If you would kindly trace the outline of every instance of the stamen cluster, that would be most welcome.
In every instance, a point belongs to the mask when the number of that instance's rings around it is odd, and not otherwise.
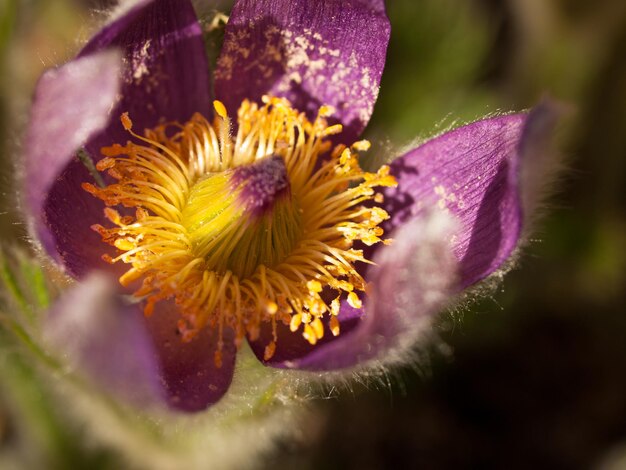
[[[197,113],[186,124],[170,123],[137,135],[127,114],[122,116],[122,124],[140,143],[115,144],[102,150],[105,157],[96,164],[99,171],[106,172],[115,181],[104,188],[85,182],[83,188],[106,203],[105,215],[114,227],[93,226],[105,242],[119,249],[118,257],[103,256],[110,263],[124,262],[130,266],[119,282],[133,290],[135,296],[145,300],[145,314],[151,315],[157,302],[173,298],[180,312],[179,330],[184,341],[190,341],[202,327],[218,328],[220,335],[215,361],[220,364],[224,328],[233,328],[238,345],[246,335],[252,340],[258,339],[262,323],[271,323],[273,338],[265,347],[266,361],[275,353],[277,322],[282,322],[314,345],[328,328],[333,335],[339,335],[338,313],[343,299],[356,308],[361,306],[360,294],[367,286],[354,265],[358,262],[369,263],[361,250],[353,248],[355,240],[370,245],[383,241],[381,224],[389,215],[375,204],[382,196],[373,188],[397,184],[385,165],[376,174],[361,171],[357,153],[370,147],[367,141],[333,147],[327,137],[341,132],[341,125],[328,126],[326,119],[333,109],[323,106],[313,123],[284,99],[264,97],[262,106],[245,100],[238,111],[236,133],[222,102],[214,102],[216,116],[212,123]],[[255,188],[262,188],[262,197]]]

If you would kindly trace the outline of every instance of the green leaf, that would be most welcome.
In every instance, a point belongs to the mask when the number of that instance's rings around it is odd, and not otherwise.
[[[11,312],[18,311],[20,315],[16,320],[33,324],[38,314],[49,307],[51,300],[51,292],[43,269],[38,261],[30,255],[20,249],[0,249],[0,282],[7,305],[7,310]]]
[[[0,279],[5,290],[5,294],[9,297],[9,301],[15,302],[23,311],[27,311],[29,308],[26,298],[18,282],[18,279],[11,263],[5,254],[3,250],[0,249]]]

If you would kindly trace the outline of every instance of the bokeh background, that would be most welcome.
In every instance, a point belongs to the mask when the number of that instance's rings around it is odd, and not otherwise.
[[[292,437],[279,444],[278,453],[257,460],[261,468],[336,469],[419,468],[485,468],[626,469],[626,314],[624,293],[626,270],[625,165],[626,153],[626,1],[615,0],[389,0],[387,5],[393,32],[380,97],[368,133],[379,153],[393,147],[388,142],[406,144],[418,137],[426,137],[457,122],[467,122],[488,113],[529,108],[547,94],[567,104],[570,110],[558,132],[558,145],[567,162],[539,227],[517,268],[494,294],[468,307],[441,314],[437,329],[439,341],[426,350],[422,364],[394,372],[387,384],[361,386],[315,401],[310,417]],[[16,208],[14,168],[32,89],[41,71],[70,59],[97,25],[107,1],[51,0],[0,0],[0,233],[4,246],[25,243],[25,231]],[[85,443],[79,426],[69,425],[38,384],[35,373],[13,352],[0,347],[0,464],[34,451],[49,468],[120,468],[116,451]],[[211,2],[206,1],[202,9],[211,11]]]

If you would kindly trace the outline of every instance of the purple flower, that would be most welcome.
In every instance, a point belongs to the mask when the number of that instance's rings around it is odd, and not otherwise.
[[[43,74],[36,89],[26,141],[25,196],[32,230],[44,249],[72,278],[83,280],[58,301],[47,322],[50,339],[100,384],[136,401],[163,400],[174,408],[196,412],[219,400],[231,384],[237,347],[245,337],[262,363],[275,367],[322,371],[396,360],[451,297],[501,270],[521,241],[526,197],[521,177],[532,172],[554,118],[549,107],[482,120],[438,136],[372,173],[360,170],[357,153],[369,147],[366,141],[355,142],[370,118],[377,97],[390,31],[383,0],[237,1],[230,17],[216,71],[210,71],[200,26],[189,0],[142,0],[97,33],[73,61]],[[95,160],[98,173],[75,156],[88,154]],[[100,272],[114,273],[121,281],[113,282]]]

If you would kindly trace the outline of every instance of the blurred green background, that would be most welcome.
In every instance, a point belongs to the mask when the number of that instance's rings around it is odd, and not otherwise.
[[[444,468],[626,468],[626,382],[625,247],[626,75],[626,2],[619,0],[389,0],[392,35],[379,101],[367,133],[379,151],[426,137],[456,121],[468,121],[489,113],[529,108],[546,94],[570,105],[573,111],[562,124],[557,141],[567,164],[536,233],[519,264],[493,296],[460,312],[442,314],[437,329],[442,342],[433,345],[420,369],[407,368],[390,377],[393,385],[361,387],[317,402],[311,420],[291,439],[280,444],[277,454],[256,462],[266,468]],[[32,88],[42,70],[70,59],[96,25],[107,2],[70,0],[0,0],[0,233],[5,244],[24,243],[25,231],[15,207],[14,169]],[[84,444],[78,427],[67,424],[60,411],[49,405],[32,372],[13,352],[0,352],[0,465],[34,452],[52,468],[119,468],[114,451]],[[210,12],[211,2],[199,2]]]

